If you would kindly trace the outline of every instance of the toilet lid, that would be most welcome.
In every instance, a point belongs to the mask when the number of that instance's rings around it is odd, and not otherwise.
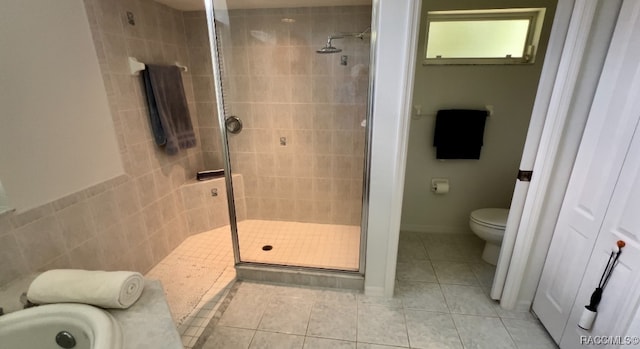
[[[505,228],[509,211],[508,209],[496,208],[486,208],[473,211],[470,216],[472,220],[476,221],[477,223],[491,226]]]

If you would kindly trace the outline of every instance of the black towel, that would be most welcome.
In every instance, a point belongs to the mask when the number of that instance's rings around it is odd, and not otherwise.
[[[479,159],[482,145],[486,118],[488,114],[486,110],[441,110],[437,112],[434,136],[434,146],[437,147],[436,156],[437,159]]]
[[[153,97],[161,125],[166,139],[165,152],[171,155],[176,154],[179,150],[193,147],[197,144],[192,124],[184,91],[180,69],[176,66],[147,65],[146,67]],[[152,128],[155,133],[154,125],[152,120]],[[156,141],[157,143],[159,137],[156,134]],[[150,107],[150,113],[152,113],[152,107]],[[149,95],[146,99],[150,100]],[[147,90],[147,94],[151,91]]]

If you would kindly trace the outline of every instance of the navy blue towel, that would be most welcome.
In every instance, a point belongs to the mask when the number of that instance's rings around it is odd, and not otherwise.
[[[152,86],[150,77],[149,73],[146,69],[141,72],[143,79],[145,88],[145,92],[149,113],[149,120],[151,129],[155,142],[158,146],[162,146],[166,144],[167,140],[166,136],[163,129],[159,114],[155,97]]]
[[[167,154],[172,155],[183,149],[191,148],[196,146],[196,137],[190,117],[180,70],[177,66],[167,66],[147,64],[145,73],[145,86],[148,80],[150,88],[147,88],[147,100],[153,99],[155,106],[151,103],[149,108],[152,125],[152,129],[157,143],[164,137],[164,149]],[[157,128],[157,119],[158,119],[164,134],[156,134]]]
[[[479,159],[482,146],[486,118],[488,114],[486,110],[455,110],[441,110],[437,112],[433,146],[437,147],[436,154],[436,159]]]

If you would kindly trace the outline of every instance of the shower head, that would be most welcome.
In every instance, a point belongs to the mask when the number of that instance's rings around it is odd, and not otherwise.
[[[342,51],[342,49],[337,48],[332,45],[332,40],[335,39],[341,39],[344,37],[336,35],[333,35],[328,37],[326,45],[320,49],[316,50],[317,53],[322,54],[326,54],[337,53]]]
[[[337,53],[342,51],[342,49],[340,49],[330,45],[331,44],[327,44],[326,46],[321,48],[321,49],[316,50],[317,53],[322,54],[326,54]]]
[[[370,35],[370,27],[363,30],[365,31],[354,33],[336,33],[329,35],[326,45],[320,49],[316,50],[317,53],[322,54],[328,54],[342,52],[342,49],[337,48],[332,45],[332,39],[343,39],[349,37],[358,38],[364,40],[365,37]]]

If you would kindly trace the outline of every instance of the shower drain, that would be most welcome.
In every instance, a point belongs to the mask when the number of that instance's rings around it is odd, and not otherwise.
[[[273,246],[269,245],[264,245],[262,248],[263,251],[269,251],[273,249]]]

